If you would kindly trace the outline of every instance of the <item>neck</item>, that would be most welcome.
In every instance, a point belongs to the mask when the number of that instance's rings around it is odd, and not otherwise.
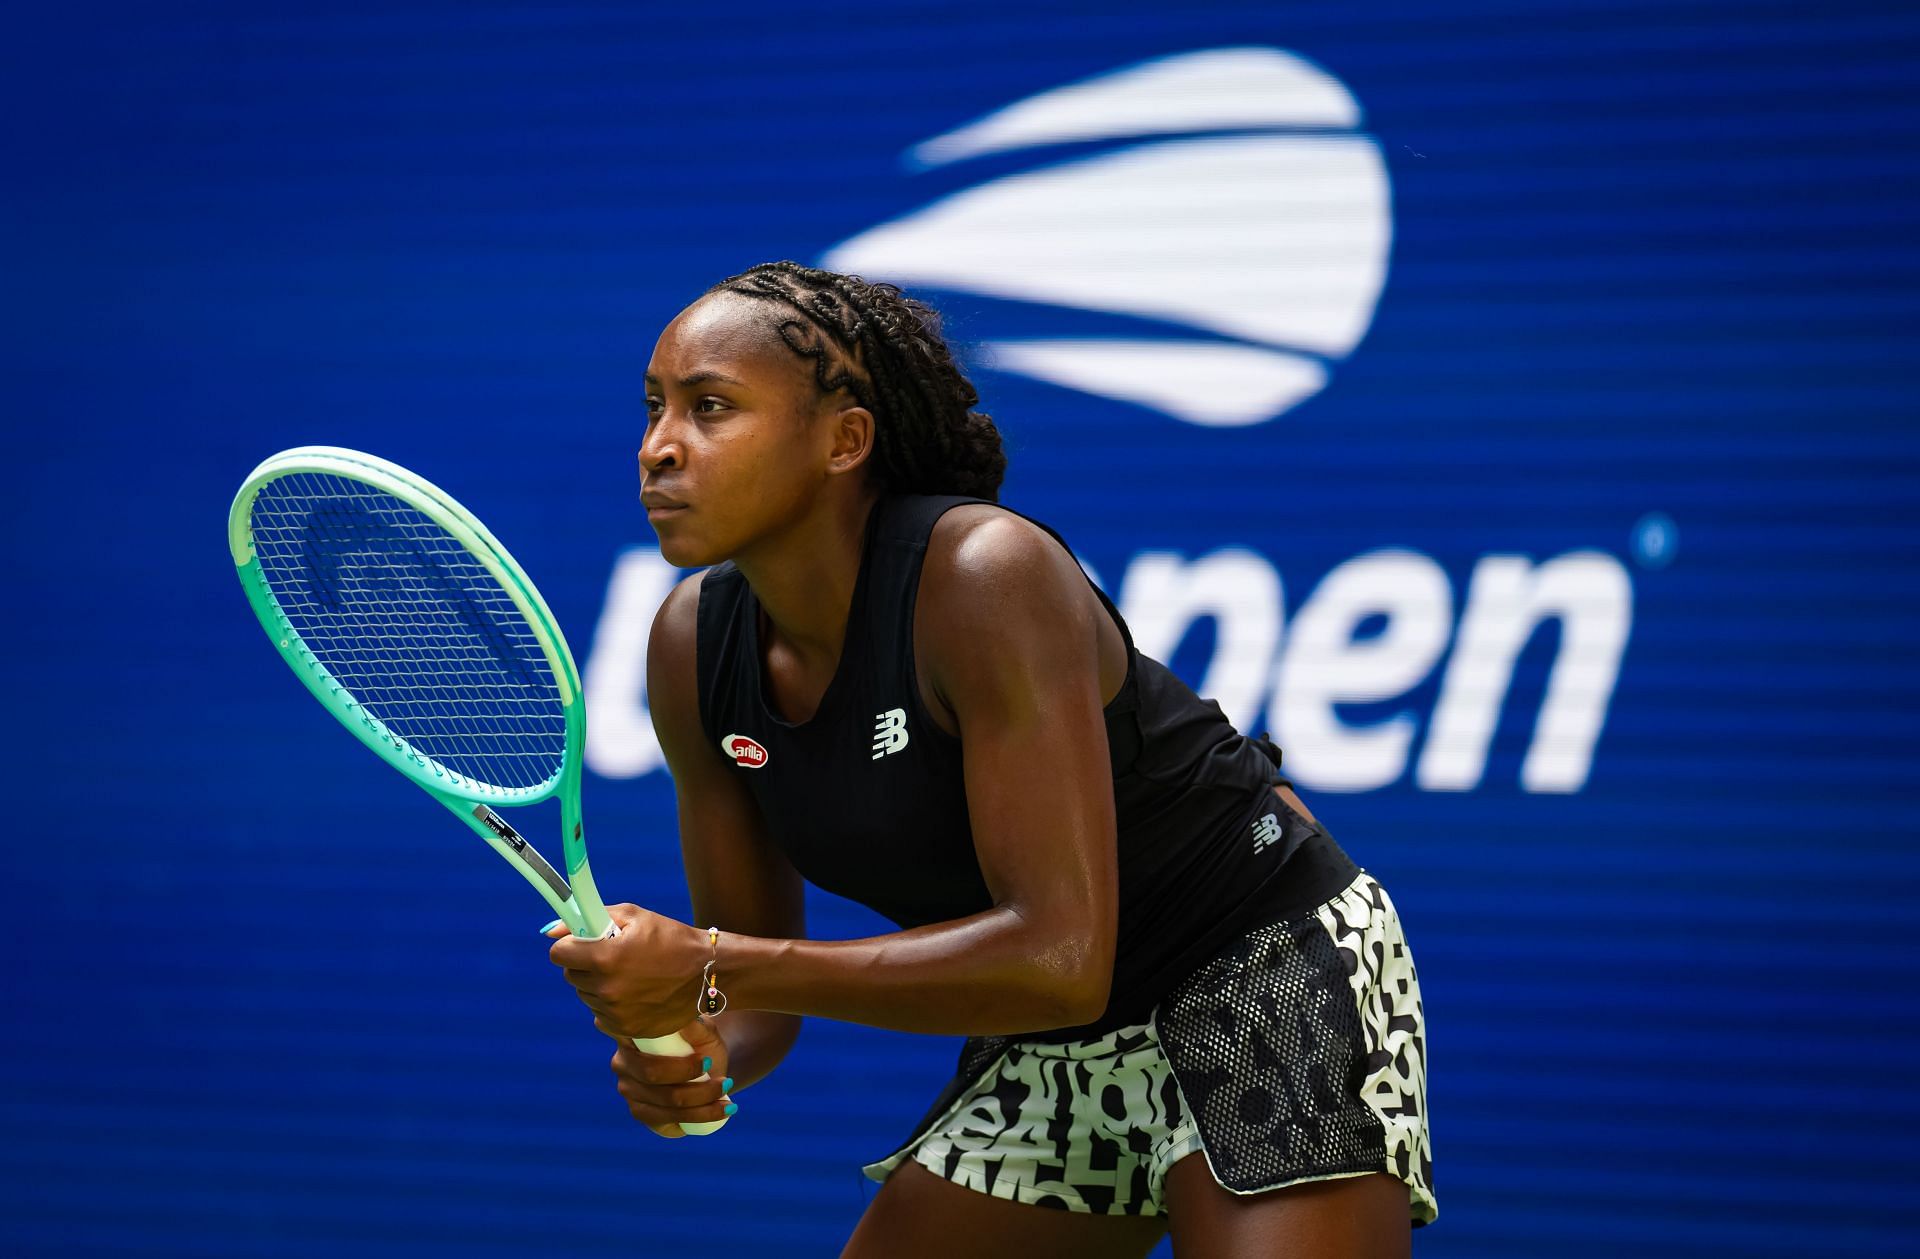
[[[781,643],[804,659],[830,670],[839,661],[861,562],[865,529],[878,494],[859,494],[833,503],[794,529],[734,558]]]

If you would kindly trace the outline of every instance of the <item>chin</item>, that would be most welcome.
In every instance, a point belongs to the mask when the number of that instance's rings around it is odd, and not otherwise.
[[[660,555],[672,566],[682,569],[691,569],[710,566],[727,557],[712,555],[696,540],[676,535],[676,531],[670,529],[665,532],[655,529]]]

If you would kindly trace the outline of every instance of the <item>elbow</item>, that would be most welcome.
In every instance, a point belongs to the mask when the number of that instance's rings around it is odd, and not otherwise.
[[[1110,1001],[1115,967],[1116,941],[1113,931],[1096,923],[1057,923],[1044,930],[1033,930],[1043,918],[1008,907],[1030,927],[1024,954],[1026,981],[1019,986],[1035,1004],[1028,1017],[1045,1023],[1035,1031],[1081,1026],[1095,1022],[1106,1012]]]
[[[1075,1027],[1095,1022],[1106,1012],[1111,997],[1114,963],[1112,946],[1103,950],[1092,947],[1092,941],[1080,940],[1062,944],[1060,960],[1062,964],[1047,968],[1051,982],[1047,984],[1048,1016],[1056,1020],[1054,1027]]]
[[[1083,976],[1064,996],[1066,1018],[1060,1026],[1079,1026],[1096,1022],[1105,1012],[1109,1004],[1111,993],[1112,968],[1110,964],[1094,975]]]

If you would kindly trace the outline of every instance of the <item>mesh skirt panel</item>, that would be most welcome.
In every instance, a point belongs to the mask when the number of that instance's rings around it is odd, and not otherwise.
[[[1284,1180],[1383,1168],[1387,1162],[1381,1119],[1359,1099],[1366,1054],[1358,1012],[1350,995],[1340,953],[1315,916],[1301,920],[1273,924],[1246,937],[1183,981],[1161,1005],[1155,1022],[1205,1146],[1214,1175],[1225,1186],[1245,1193]]]
[[[1268,925],[1247,935],[1178,984],[1156,1011],[1156,1026],[1217,1182],[1241,1194],[1292,1182],[1385,1171],[1408,1183],[1415,1220],[1425,1224],[1436,1216],[1425,1108],[1425,1042],[1417,977],[1391,902],[1375,880],[1363,874],[1339,896],[1311,913]]]

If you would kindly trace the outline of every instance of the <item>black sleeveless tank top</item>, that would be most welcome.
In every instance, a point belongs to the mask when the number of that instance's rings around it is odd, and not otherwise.
[[[757,598],[731,561],[712,568],[701,582],[697,621],[698,690],[704,730],[744,775],[772,838],[807,881],[878,911],[904,928],[965,917],[993,907],[974,852],[963,780],[960,740],[938,727],[921,704],[913,647],[913,620],[923,559],[934,524],[951,507],[985,500],[955,496],[895,496],[881,499],[870,514],[838,668],[811,719],[797,724],[780,719],[765,698]],[[1163,992],[1233,938],[1278,917],[1321,903],[1342,889],[1358,870],[1325,832],[1284,806],[1269,788],[1281,779],[1277,747],[1237,733],[1215,702],[1204,701],[1160,663],[1138,653],[1118,609],[1094,587],[1127,642],[1127,678],[1105,711],[1116,802],[1119,918],[1113,985],[1107,1010],[1097,1022],[1047,1035],[1070,1040],[1144,1020]]]

